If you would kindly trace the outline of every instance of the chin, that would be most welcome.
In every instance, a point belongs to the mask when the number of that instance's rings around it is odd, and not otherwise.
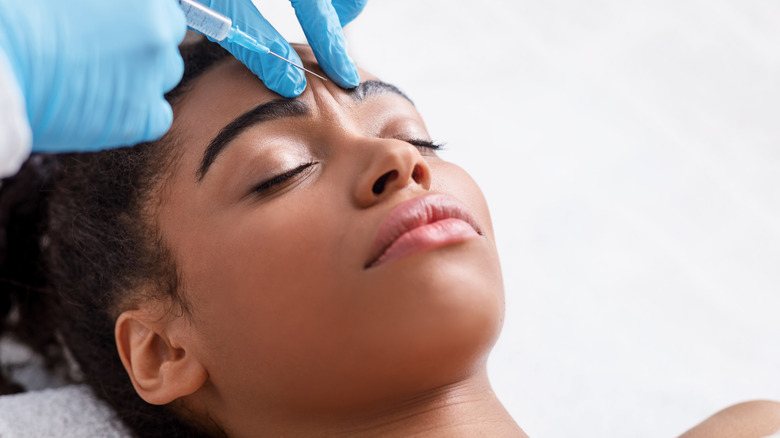
[[[417,371],[431,379],[430,384],[443,385],[451,383],[479,369],[485,362],[500,333],[504,317],[504,295],[502,278],[497,255],[493,252],[476,251],[479,256],[455,247],[437,249],[435,254],[419,254],[398,261],[400,270],[404,272],[402,280],[407,293],[414,294],[414,309],[400,322],[406,330],[405,357],[417,367]]]
[[[381,404],[390,400],[404,400],[460,381],[483,370],[488,356],[500,333],[504,315],[503,285],[497,255],[488,240],[476,240],[407,256],[367,272],[359,285],[339,291],[342,296],[352,296],[344,305],[355,304],[337,322],[348,328],[339,331],[328,358],[333,361],[327,373],[314,376],[305,385],[309,394],[317,393],[319,399],[335,409],[350,410]],[[335,401],[333,393],[339,393],[340,403]]]

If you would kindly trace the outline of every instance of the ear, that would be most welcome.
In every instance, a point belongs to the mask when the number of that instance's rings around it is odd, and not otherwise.
[[[115,339],[120,357],[136,391],[142,399],[151,404],[160,405],[170,403],[178,398],[192,394],[204,384],[208,376],[207,371],[193,354],[188,354],[185,337],[191,330],[181,330],[181,325],[186,323],[181,316],[177,317],[173,316],[160,305],[125,311],[118,318],[115,325]]]

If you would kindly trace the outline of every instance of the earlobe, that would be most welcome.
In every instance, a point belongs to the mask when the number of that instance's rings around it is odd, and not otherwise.
[[[181,340],[171,335],[169,318],[151,314],[148,310],[138,309],[123,312],[118,318],[115,325],[115,338],[119,355],[137,393],[148,403],[159,405],[166,404],[195,392],[205,383],[208,373],[201,363],[181,345]]]

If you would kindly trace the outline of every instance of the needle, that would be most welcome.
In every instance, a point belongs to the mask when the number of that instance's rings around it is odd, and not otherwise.
[[[311,74],[327,82],[327,79],[280,55],[271,51],[270,48],[260,43],[257,39],[241,30],[238,26],[234,24],[230,18],[199,3],[197,0],[179,0],[179,4],[185,16],[187,24],[190,28],[194,29],[218,41],[228,40],[249,49],[262,53],[268,53],[292,65],[301,70]]]
[[[324,77],[312,71],[285,58],[271,51],[268,51],[268,54],[270,54],[298,68],[319,78],[325,81],[327,81],[328,80]]]

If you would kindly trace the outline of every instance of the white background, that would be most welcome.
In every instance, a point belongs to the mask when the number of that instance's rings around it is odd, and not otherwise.
[[[505,276],[507,314],[504,331],[488,363],[493,387],[521,427],[533,437],[674,437],[720,408],[749,399],[780,397],[780,3],[775,0],[490,0],[472,1],[370,0],[363,14],[346,28],[351,52],[362,67],[405,90],[415,101],[435,139],[448,142],[443,157],[466,167],[482,187],[491,207]],[[303,41],[287,2],[264,0],[258,6],[289,40]]]

